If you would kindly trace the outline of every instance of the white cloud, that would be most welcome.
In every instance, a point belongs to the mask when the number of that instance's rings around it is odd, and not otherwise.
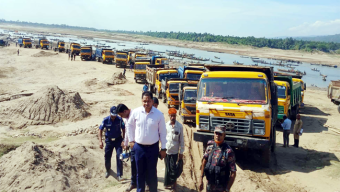
[[[294,35],[294,36],[305,35],[328,35],[339,34],[340,32],[340,19],[334,19],[336,20],[326,21],[317,21],[313,23],[308,23],[306,22],[298,26],[293,27],[289,28],[289,32],[290,31],[295,34]]]

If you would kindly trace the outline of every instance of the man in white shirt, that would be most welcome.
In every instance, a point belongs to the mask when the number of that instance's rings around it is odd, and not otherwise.
[[[161,159],[165,158],[166,154],[166,129],[164,117],[162,113],[157,109],[153,105],[153,96],[151,92],[147,91],[142,93],[142,100],[143,106],[134,109],[130,115],[126,128],[127,130],[129,144],[131,148],[135,151],[135,156],[137,171],[137,192],[145,192],[145,179],[149,186],[150,192],[157,192],[157,184],[158,186],[157,177],[157,163],[159,154]],[[161,143],[161,149],[159,152],[159,140]]]
[[[177,169],[177,160],[179,164],[180,163],[183,163],[182,158],[183,160],[184,144],[183,128],[182,124],[177,121],[176,122],[176,118],[177,110],[174,108],[170,108],[168,112],[169,113],[170,121],[166,123],[167,135],[167,145],[166,143],[167,154],[165,158],[165,173],[164,186],[167,187],[171,188],[172,190],[176,190],[176,184],[177,179],[180,175],[178,170]]]
[[[292,123],[290,119],[288,118],[286,117],[288,116],[283,116],[283,120],[284,120],[282,124],[281,125],[283,129],[283,137],[284,143],[283,147],[289,147],[289,136],[291,127],[291,123]]]

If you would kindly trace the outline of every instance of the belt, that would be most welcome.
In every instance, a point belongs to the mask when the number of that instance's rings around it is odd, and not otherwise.
[[[150,147],[155,146],[153,145],[160,143],[157,141],[156,143],[148,145],[137,143],[137,144],[142,146],[145,147]]]
[[[111,141],[115,141],[121,139],[122,139],[122,137],[114,138],[110,138],[106,137],[107,140]]]

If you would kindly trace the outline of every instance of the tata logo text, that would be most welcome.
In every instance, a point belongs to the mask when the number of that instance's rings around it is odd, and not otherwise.
[[[231,116],[235,117],[235,113],[226,113],[225,112],[226,116]]]

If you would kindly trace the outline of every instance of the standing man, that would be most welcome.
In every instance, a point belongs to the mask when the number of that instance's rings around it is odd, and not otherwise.
[[[145,85],[143,87],[143,92],[149,91],[148,90],[148,86],[146,82]]]
[[[135,157],[135,152],[132,148],[131,150],[131,154],[130,158],[131,164],[131,181],[130,186],[124,191],[129,192],[137,187],[137,173]],[[119,104],[117,107],[117,111],[120,117],[124,118],[123,119],[124,124],[127,125],[131,113],[131,109],[128,109],[126,105],[122,104]],[[124,143],[124,147],[125,149],[129,147],[128,144],[128,138],[127,134],[125,134]]]
[[[17,51],[17,55],[19,56],[19,48]]]
[[[123,75],[125,78],[126,68],[126,67],[124,67]]]
[[[156,108],[158,108],[159,102],[158,98],[154,97],[153,98],[153,103],[154,101],[153,106]]]
[[[73,53],[71,53],[71,61],[73,61]]]
[[[123,171],[123,164],[119,157],[122,152],[122,149],[123,139],[125,136],[125,126],[121,118],[117,116],[116,108],[114,105],[110,110],[110,116],[105,117],[100,126],[99,129],[98,135],[99,139],[100,148],[103,149],[102,133],[104,128],[106,128],[105,137],[105,144],[106,142],[105,151],[105,161],[106,173],[105,177],[107,178],[109,177],[109,173],[111,169],[111,160],[112,154],[114,147],[116,150],[116,157],[117,173],[118,181],[122,181]],[[123,137],[122,135],[123,132]]]
[[[294,147],[297,147],[298,149],[299,145],[299,140],[300,132],[302,128],[303,123],[301,119],[300,114],[297,114],[296,119],[294,126]]]
[[[147,91],[142,93],[142,100],[143,106],[137,108],[133,110],[131,115],[128,121],[127,127],[127,131],[129,143],[130,147],[135,151],[135,155],[137,171],[137,192],[145,192],[145,179],[149,186],[150,192],[157,192],[157,163],[159,154],[161,159],[165,158],[166,154],[166,129],[164,117],[162,113],[157,109],[153,105],[153,96],[151,92]],[[159,150],[159,140],[161,143],[161,150]]]
[[[174,108],[170,108],[168,112],[169,113],[170,121],[166,123],[167,135],[167,139],[166,148],[167,150],[165,160],[165,173],[164,186],[167,187],[171,188],[172,190],[176,190],[177,180],[179,176],[176,166],[177,161],[182,163],[184,148],[184,143],[183,128],[182,124],[177,121],[176,118],[177,110]]]
[[[225,125],[216,125],[214,133],[214,141],[208,141],[206,150],[203,159],[201,169],[201,177],[199,181],[199,191],[203,191],[203,178],[205,175],[208,182],[206,189],[207,192],[229,192],[233,184],[236,177],[236,172],[235,155],[231,147],[225,142],[224,143],[226,129]]]
[[[68,60],[70,60],[71,54],[69,51],[68,56]]]
[[[281,125],[283,129],[283,137],[284,143],[283,147],[289,147],[289,137],[291,126],[291,120],[288,118],[287,117],[285,114],[283,117],[283,123]]]
[[[74,58],[73,60],[75,61],[76,55],[75,53],[73,54]]]

